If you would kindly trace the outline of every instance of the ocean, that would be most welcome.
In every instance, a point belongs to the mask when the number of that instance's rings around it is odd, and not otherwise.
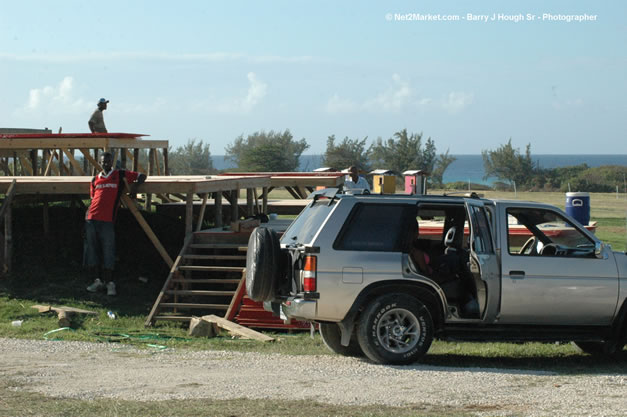
[[[584,163],[591,167],[596,167],[606,165],[620,165],[627,166],[627,154],[617,155],[566,155],[541,154],[532,156],[533,161],[543,168],[553,168],[579,165]],[[444,173],[443,180],[445,183],[459,181],[490,185],[498,179],[494,178],[483,179],[484,173],[482,155],[454,155],[457,159],[448,168]],[[322,166],[323,155],[302,155],[300,159],[299,171],[311,171]],[[214,168],[221,170],[234,168],[233,164],[226,161],[224,155],[212,155],[213,163]]]

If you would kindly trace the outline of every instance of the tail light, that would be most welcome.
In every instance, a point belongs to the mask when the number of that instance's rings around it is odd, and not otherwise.
[[[317,288],[317,257],[309,255],[305,256],[303,269],[302,274],[303,280],[302,280],[304,292],[316,292]]]

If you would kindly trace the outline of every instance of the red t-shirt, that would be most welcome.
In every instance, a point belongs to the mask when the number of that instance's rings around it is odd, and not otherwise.
[[[87,220],[95,220],[113,222],[117,213],[117,209],[119,205],[120,193],[120,170],[111,170],[108,175],[104,175],[102,172],[92,179],[90,187],[90,194],[92,201],[88,211]],[[126,171],[124,176],[130,184],[138,179],[139,173],[132,171]]]

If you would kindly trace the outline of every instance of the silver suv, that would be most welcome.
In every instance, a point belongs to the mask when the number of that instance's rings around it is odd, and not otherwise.
[[[582,350],[594,354],[612,354],[621,351],[627,340],[627,255],[611,250],[575,220],[553,206],[531,202],[489,200],[480,198],[425,195],[349,195],[329,189],[312,194],[312,200],[280,238],[268,228],[256,228],[249,241],[246,280],[248,295],[288,321],[292,319],[318,323],[323,340],[329,348],[340,354],[365,356],[378,363],[402,364],[415,362],[427,353],[433,339],[491,341],[574,341]]]

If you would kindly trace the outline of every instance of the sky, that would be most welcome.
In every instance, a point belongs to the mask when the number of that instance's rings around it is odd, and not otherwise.
[[[89,132],[87,122],[101,97],[111,100],[104,116],[109,132],[143,133],[177,147],[194,138],[209,143],[212,155],[220,155],[239,136],[264,131],[289,129],[296,139],[305,138],[310,145],[305,154],[324,154],[328,137],[375,140],[391,138],[401,128],[434,139],[438,153],[476,154],[497,148],[509,140],[522,151],[530,143],[532,154],[627,154],[627,1],[399,1],[269,1],[74,1],[0,0],[0,128],[61,128],[64,133]]]

